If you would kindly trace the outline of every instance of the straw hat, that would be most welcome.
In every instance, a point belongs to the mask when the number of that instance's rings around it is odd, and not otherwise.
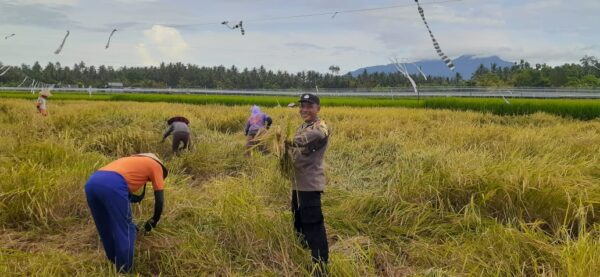
[[[162,161],[154,154],[152,153],[139,153],[141,154],[136,154],[131,156],[136,156],[147,157],[152,159],[159,163],[161,165],[163,172],[163,179],[167,178],[168,174],[168,170],[164,165]]]
[[[167,122],[169,125],[173,123],[174,122],[182,122],[188,125],[189,125],[190,121],[186,117],[180,116],[176,116],[167,120]]]
[[[42,89],[44,90],[41,90],[39,94],[40,96],[44,96],[48,97],[52,96],[51,92],[47,89]]]

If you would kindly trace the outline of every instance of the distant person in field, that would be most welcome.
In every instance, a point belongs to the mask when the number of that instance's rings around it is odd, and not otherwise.
[[[190,136],[189,121],[186,117],[178,116],[177,117],[173,117],[167,120],[168,128],[163,135],[161,142],[164,142],[169,135],[173,135],[172,145],[172,149],[173,153],[178,154],[181,149],[188,149],[190,144]]]
[[[52,95],[48,89],[43,89],[39,94],[39,96],[35,103],[36,103],[36,107],[39,113],[43,116],[47,116],[48,114],[48,106],[47,108],[48,97],[52,96]]]
[[[326,181],[323,160],[328,144],[330,132],[325,122],[318,117],[320,110],[320,99],[312,94],[303,94],[300,99],[300,114],[304,122],[297,130],[292,142],[287,142],[289,151],[293,158],[294,168],[294,175],[292,187],[292,196],[291,207],[294,219],[294,227],[302,243],[310,248],[313,262],[317,265],[317,275],[326,275],[326,268],[328,261],[328,245],[321,204],[321,196],[325,188]]]
[[[118,271],[128,273],[132,270],[137,227],[132,220],[132,213],[130,203],[140,202],[144,198],[147,181],[152,182],[155,199],[153,217],[146,221],[143,227],[147,233],[157,226],[163,210],[164,200],[164,195],[163,191],[164,181],[168,174],[168,170],[157,156],[151,153],[143,153],[119,159],[101,168],[90,176],[85,186],[85,192],[88,204],[107,257],[110,261],[116,265]]]
[[[258,106],[254,105],[251,109],[251,114],[247,121],[246,125],[244,130],[247,137],[247,145],[246,143],[247,150],[246,154],[250,156],[250,148],[257,144],[257,140],[256,139],[261,133],[270,128],[272,124],[272,119],[266,114],[262,112]]]

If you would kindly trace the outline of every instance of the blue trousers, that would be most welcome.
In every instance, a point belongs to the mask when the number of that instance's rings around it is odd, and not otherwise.
[[[85,186],[85,191],[88,204],[107,257],[110,261],[116,265],[119,272],[131,272],[133,266],[134,246],[136,238],[136,229],[132,220],[132,216],[130,204],[128,197],[128,187],[124,178],[119,174],[115,172],[105,171],[96,171],[89,179]]]

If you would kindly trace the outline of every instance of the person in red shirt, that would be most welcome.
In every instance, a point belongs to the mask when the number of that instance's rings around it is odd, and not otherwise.
[[[130,202],[139,202],[143,199],[147,182],[152,182],[155,197],[154,214],[144,225],[145,232],[150,232],[158,223],[162,213],[164,202],[164,180],[168,174],[168,170],[157,156],[151,153],[144,153],[118,159],[96,171],[88,180],[85,186],[85,191],[87,202],[103,245],[107,258],[116,265],[119,272],[131,272],[133,265],[134,244],[136,239],[137,228],[133,222]]]

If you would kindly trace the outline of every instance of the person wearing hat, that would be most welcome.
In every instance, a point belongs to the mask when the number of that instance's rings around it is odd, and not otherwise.
[[[47,106],[47,101],[48,97],[52,96],[52,95],[48,89],[43,89],[39,94],[39,96],[37,100],[36,101],[36,107],[38,111],[42,116],[46,116],[48,115]]]
[[[167,123],[169,127],[163,135],[161,142],[164,142],[169,135],[173,135],[172,147],[172,151],[176,154],[182,149],[188,149],[190,140],[190,136],[189,121],[186,117],[178,116],[168,119]],[[183,142],[183,146],[181,149],[180,147]]]
[[[246,125],[244,130],[247,137],[247,141],[246,148],[248,150],[253,146],[257,144],[255,138],[262,132],[266,129],[269,129],[273,122],[271,118],[266,114],[262,112],[258,106],[254,105],[251,109],[251,114],[247,121]],[[248,156],[251,154],[247,150],[246,154]]]
[[[294,220],[294,227],[303,244],[310,248],[312,259],[318,266],[318,272],[325,272],[329,254],[328,245],[321,204],[321,196],[325,188],[326,183],[323,159],[328,143],[330,132],[325,122],[318,117],[320,110],[320,99],[314,94],[303,94],[300,99],[300,115],[305,122],[298,129],[292,141],[287,143],[289,151],[293,158],[294,169],[291,207]]]
[[[168,174],[168,170],[157,156],[151,153],[144,153],[122,158],[108,164],[92,174],[85,185],[86,199],[107,257],[111,262],[115,264],[119,272],[131,272],[133,265],[134,246],[137,228],[133,222],[130,202],[139,202],[143,199],[145,194],[146,182],[151,181],[153,186],[155,199],[153,217],[146,221],[144,225],[145,232],[149,232],[158,225],[162,212],[164,203],[164,195],[163,191],[164,181]]]

